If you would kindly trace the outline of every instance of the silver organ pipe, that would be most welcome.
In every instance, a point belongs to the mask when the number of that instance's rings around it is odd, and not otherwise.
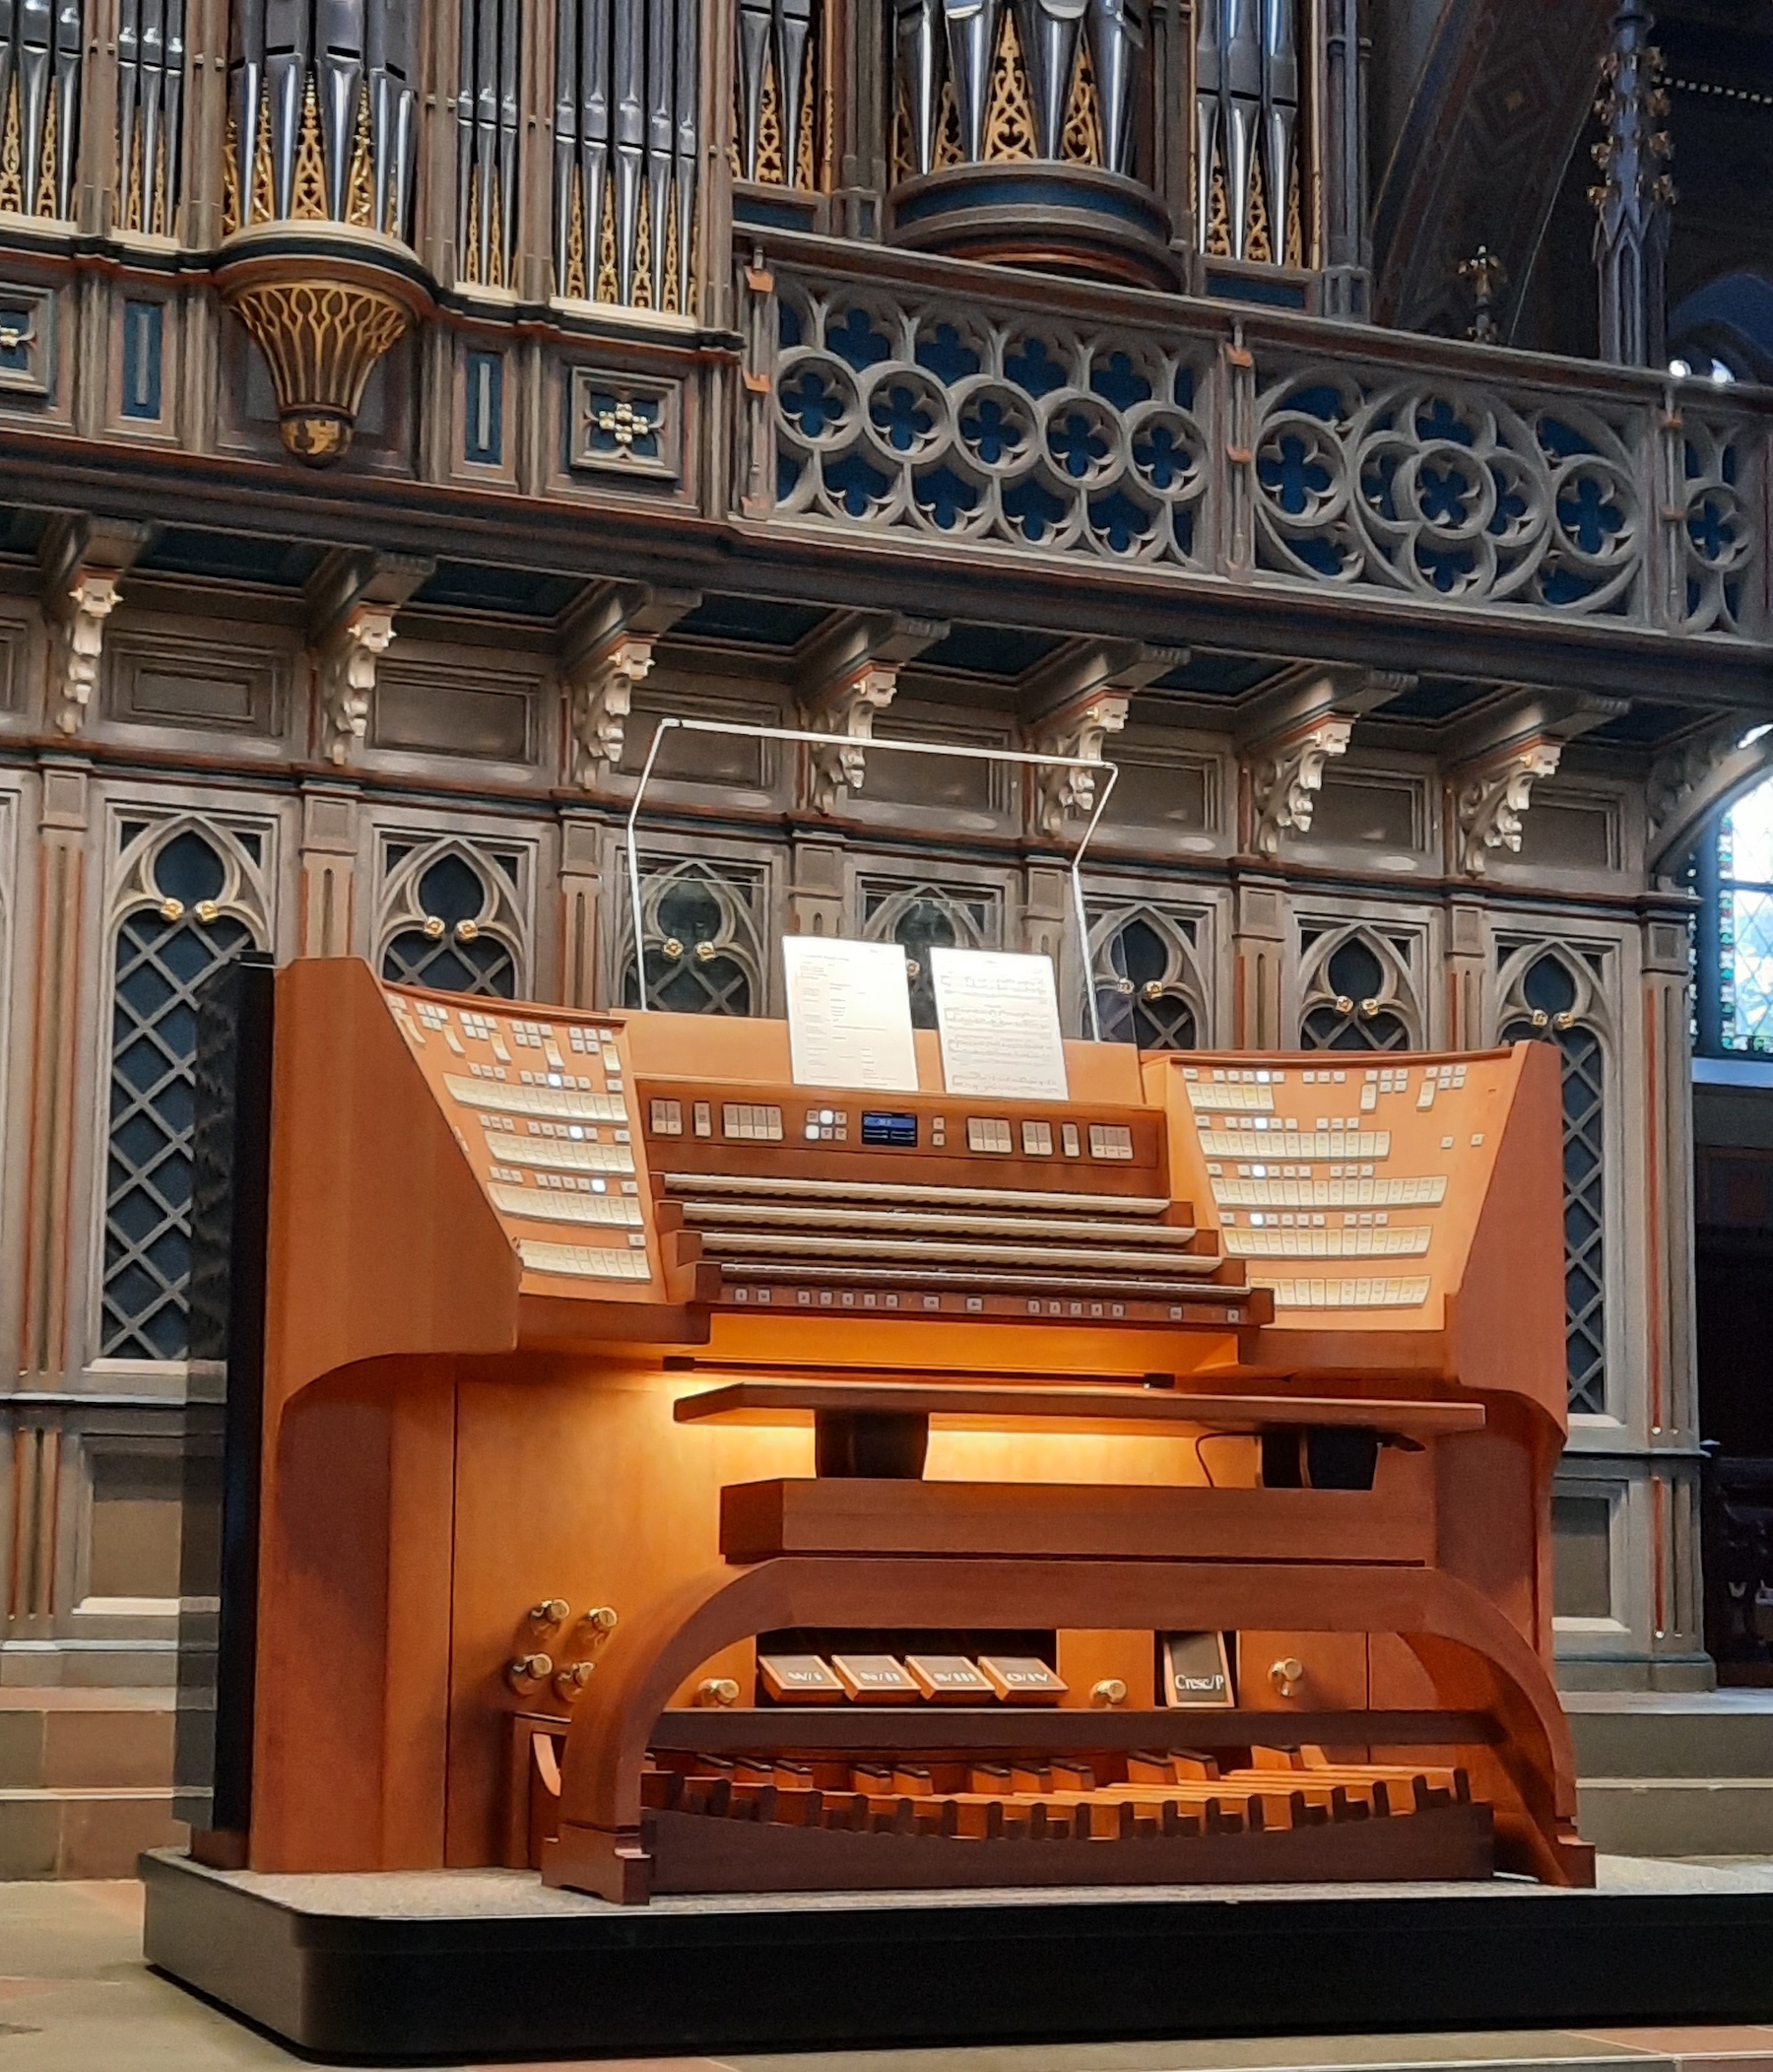
[[[1286,252],[1286,227],[1292,183],[1299,91],[1298,66],[1293,0],[1263,0],[1265,83],[1264,119],[1267,147],[1266,165],[1273,246],[1276,259],[1284,259]]]
[[[328,213],[334,221],[344,220],[351,155],[355,141],[357,104],[363,78],[363,0],[318,0],[315,28],[316,95],[326,171]]]
[[[619,302],[688,311],[692,298],[691,259],[699,152],[700,0],[557,0],[557,64],[554,114],[553,252],[557,292],[594,299],[611,284],[602,278],[606,234],[614,247],[614,291]],[[766,9],[755,36],[767,47],[769,19]],[[754,33],[741,7],[740,41]],[[755,155],[756,118],[753,117],[750,147]],[[574,220],[581,235],[575,257]]]
[[[737,34],[739,166],[741,176],[752,181],[768,175],[761,165],[761,146],[769,84],[774,81],[774,104],[781,159],[780,183],[793,188],[801,183],[799,157],[809,112],[806,86],[808,52],[814,37],[813,0],[740,0]],[[903,21],[903,0],[894,0],[896,19]],[[932,19],[938,0],[922,0]]]
[[[681,313],[690,311],[694,210],[698,151],[699,21],[690,0],[679,0],[676,10],[675,187],[677,214],[677,260],[676,306]],[[659,238],[662,255],[665,239]]]
[[[240,223],[253,221],[266,59],[266,28],[263,8],[244,0],[232,9],[230,51],[230,111],[234,156],[234,182]]]
[[[941,75],[938,36],[938,0],[895,0],[895,44],[900,88],[909,121],[912,175],[925,175],[934,169],[940,105]]]
[[[958,112],[963,157],[971,164],[983,160],[990,91],[999,28],[1000,0],[943,0],[949,59]]]
[[[1061,154],[1061,142],[1070,100],[1072,78],[1086,0],[1016,0],[1016,16],[1035,117],[1037,155],[1043,159],[1057,159]]]
[[[767,0],[740,0],[738,19],[738,48],[740,91],[740,158],[742,176],[749,180],[757,179],[766,72],[771,36],[772,10]]]
[[[36,213],[50,86],[51,43],[53,29],[49,0],[20,0],[18,26],[18,57],[23,207],[28,213]],[[65,206],[56,212],[66,216]]]
[[[230,90],[234,182],[240,223],[300,217],[357,223],[410,240],[416,146],[416,19],[420,0],[233,0],[230,45]],[[139,35],[140,128],[145,139],[155,119],[164,119],[167,154],[175,154],[184,63],[186,0],[132,0]],[[319,194],[297,189],[305,127],[312,119],[322,169]],[[153,116],[150,23],[164,49],[153,93],[163,99],[164,118]],[[268,166],[269,211],[265,211],[261,164]],[[144,174],[144,222],[151,200]],[[357,164],[366,133],[367,163]]]
[[[644,37],[640,18],[644,0],[613,0],[614,18],[612,97],[615,116],[616,226],[618,301],[632,303],[637,245],[638,210],[644,146],[643,96]]]
[[[511,286],[515,257],[519,132],[519,83],[521,0],[462,0],[459,22],[456,132],[457,235],[462,279],[483,285]]]
[[[646,11],[646,68],[647,88],[645,149],[649,235],[649,300],[653,307],[664,306],[668,207],[674,164],[676,99],[674,89],[676,43],[672,9],[652,4]]]
[[[1049,161],[1064,160],[1082,45],[1086,43],[1099,116],[1100,163],[1109,172],[1132,173],[1134,117],[1145,60],[1149,0],[1011,0],[1032,112],[1036,158]],[[1001,0],[894,0],[893,35],[897,103],[905,116],[904,163],[913,177],[934,171],[940,151],[944,83],[952,90],[961,162],[977,165],[994,155],[989,124],[1004,9]]]
[[[1119,173],[1131,172],[1135,74],[1147,43],[1147,0],[1096,0],[1087,24],[1090,54],[1097,92],[1104,168]]]
[[[18,75],[18,0],[0,0],[0,121],[4,121]],[[22,196],[19,207],[28,212],[34,206],[32,197]]]
[[[1215,171],[1224,183],[1230,256],[1241,261],[1250,256],[1253,192],[1258,167],[1269,220],[1271,255],[1278,260],[1285,256],[1287,221],[1296,168],[1299,80],[1295,0],[1201,0],[1196,44],[1196,187],[1202,221],[1207,217]]]
[[[797,162],[802,131],[803,88],[806,56],[811,36],[811,0],[775,0],[773,46],[785,185],[797,185]]]
[[[271,133],[273,216],[282,220],[293,214],[295,176],[311,56],[312,19],[309,0],[265,0],[265,46]]]

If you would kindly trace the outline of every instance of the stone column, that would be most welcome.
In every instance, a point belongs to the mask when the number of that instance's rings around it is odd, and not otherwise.
[[[300,846],[301,897],[297,954],[309,957],[338,957],[350,955],[354,944],[355,899],[361,802],[356,785],[335,782],[309,782],[302,787]]]
[[[1288,912],[1283,880],[1263,874],[1239,871],[1233,885],[1233,953],[1234,982],[1232,1046],[1239,1049],[1268,1050],[1295,1048],[1298,1033],[1281,1025]]]
[[[599,1004],[600,902],[602,894],[601,823],[595,814],[566,807],[561,812],[560,886],[560,997],[564,1006],[590,1009]],[[624,856],[619,866],[625,869]]]
[[[57,1386],[69,1363],[68,1304],[72,1172],[76,1116],[83,1106],[78,984],[86,953],[83,937],[85,872],[90,824],[90,767],[80,758],[45,757],[41,771],[36,869],[35,944],[30,1066],[24,1120],[28,1157],[23,1232],[24,1269],[19,1371]]]

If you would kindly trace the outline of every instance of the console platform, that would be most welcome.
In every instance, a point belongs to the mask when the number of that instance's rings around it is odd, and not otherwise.
[[[1773,2020],[1773,1874],[1605,1857],[1598,1891],[1552,1889],[1507,1878],[1485,1883],[659,1897],[643,1910],[544,1887],[534,1873],[507,1871],[281,1875],[211,1871],[172,1851],[145,1855],[147,1960],[157,1968],[312,2054],[380,2062],[533,2054],[661,2056],[745,2050],[1485,2028],[1749,2023]]]

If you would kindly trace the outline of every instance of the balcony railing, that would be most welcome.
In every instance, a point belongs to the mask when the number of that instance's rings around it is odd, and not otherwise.
[[[1758,636],[1767,623],[1766,402],[1629,371],[1163,297],[1125,295],[797,238],[746,266],[752,391],[772,397],[751,457],[752,510],[773,524],[1050,561],[1069,557],[1277,584],[1620,624],[1731,640]]]

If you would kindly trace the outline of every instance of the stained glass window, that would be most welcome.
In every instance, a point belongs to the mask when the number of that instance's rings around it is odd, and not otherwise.
[[[1701,961],[1715,971],[1715,985],[1702,989],[1700,1003],[1700,1047],[1714,1052],[1773,1054],[1773,782],[1764,782],[1740,798],[1722,818],[1710,855],[1702,855],[1699,882],[1701,898]]]

